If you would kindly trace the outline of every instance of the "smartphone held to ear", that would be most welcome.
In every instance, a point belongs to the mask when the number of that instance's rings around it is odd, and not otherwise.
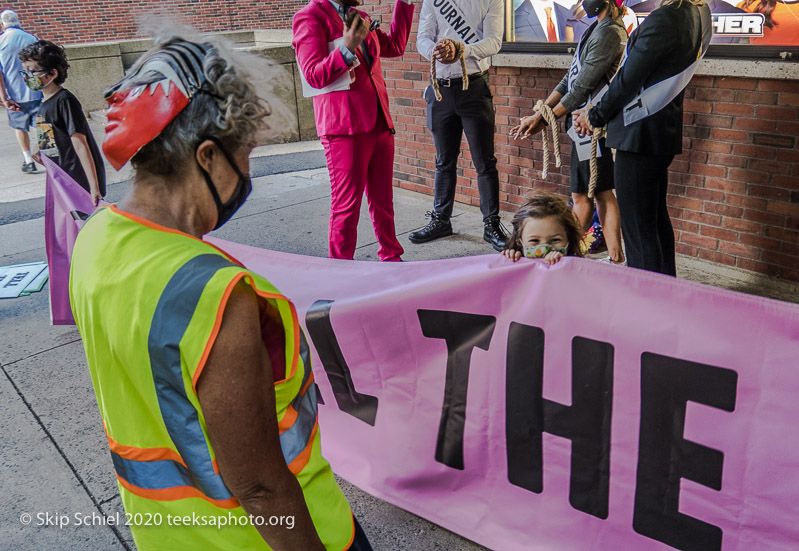
[[[350,28],[358,12],[352,8],[347,15],[346,20],[346,27]],[[374,19],[376,20],[372,20],[369,28],[369,32],[374,31],[379,28],[381,23],[379,19]]]

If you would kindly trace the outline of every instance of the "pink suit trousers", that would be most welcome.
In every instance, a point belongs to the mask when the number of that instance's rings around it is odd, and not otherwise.
[[[333,135],[321,137],[331,181],[331,204],[329,226],[329,254],[330,258],[352,259],[356,248],[357,230],[362,198],[365,192],[369,206],[370,217],[379,246],[378,255],[381,261],[398,261],[404,251],[396,237],[393,204],[393,185],[394,136],[390,131],[383,117],[379,117],[373,131],[352,135]]]

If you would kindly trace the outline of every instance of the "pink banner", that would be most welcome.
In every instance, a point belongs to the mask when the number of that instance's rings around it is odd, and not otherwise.
[[[336,472],[372,494],[489,547],[502,550],[669,549],[797,549],[799,537],[799,307],[643,272],[580,259],[566,259],[551,267],[538,260],[512,263],[498,255],[412,263],[373,263],[341,261],[279,253],[218,240],[210,240],[270,280],[295,302],[314,356],[314,370],[324,404],[320,406],[324,451]],[[69,209],[56,217],[67,223]]]
[[[214,242],[266,277],[295,302],[315,352],[314,366],[324,405],[320,407],[325,454],[340,475],[377,496],[491,548],[504,550],[557,549],[797,549],[799,538],[799,307],[635,270],[570,258],[550,267],[541,261],[510,262],[499,255],[397,264],[337,261],[271,252],[222,241]]]

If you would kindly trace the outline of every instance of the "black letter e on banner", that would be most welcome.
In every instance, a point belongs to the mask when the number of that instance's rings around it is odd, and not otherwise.
[[[644,352],[641,361],[641,416],[637,478],[634,506],[633,527],[636,532],[683,551],[720,550],[722,543],[722,531],[719,527],[678,512],[681,477],[719,491],[722,484],[723,452],[683,439],[687,400],[731,412],[735,409],[737,380],[737,373],[731,370]]]
[[[443,311],[421,309],[417,311],[424,337],[445,340],[447,348],[447,361],[445,391],[435,456],[436,461],[456,469],[464,470],[463,449],[463,437],[465,425],[467,393],[472,350],[476,347],[488,350],[497,319],[492,316]]]

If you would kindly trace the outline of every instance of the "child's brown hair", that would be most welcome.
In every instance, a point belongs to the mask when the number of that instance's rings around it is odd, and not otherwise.
[[[541,219],[552,217],[558,218],[565,228],[568,242],[567,256],[583,256],[580,247],[582,233],[577,219],[569,205],[560,197],[551,193],[539,192],[529,198],[527,202],[521,207],[512,220],[513,230],[508,240],[507,249],[523,251],[522,234],[524,223],[528,218]]]

